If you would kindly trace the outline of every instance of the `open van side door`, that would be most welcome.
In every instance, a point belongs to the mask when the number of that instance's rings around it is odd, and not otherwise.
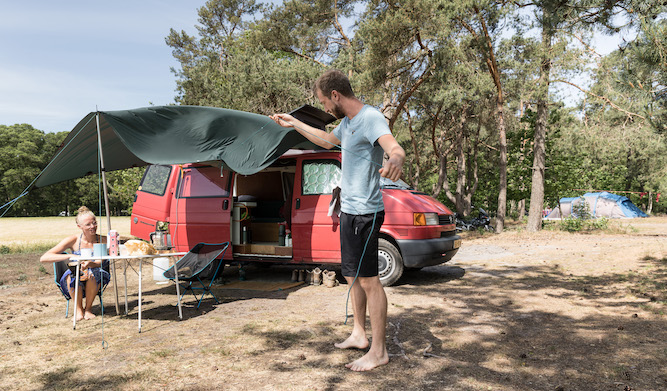
[[[333,263],[340,262],[340,248],[339,219],[337,215],[327,216],[333,188],[340,185],[340,161],[335,154],[323,154],[322,158],[314,159],[299,159],[298,163],[300,167],[297,171],[292,202],[292,221],[291,226],[293,242],[293,253],[295,261],[309,262],[315,260],[325,263],[329,262]]]

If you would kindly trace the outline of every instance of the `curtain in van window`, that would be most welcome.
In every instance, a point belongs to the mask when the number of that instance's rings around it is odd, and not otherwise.
[[[337,161],[333,160],[327,160],[325,161],[308,161],[304,163],[303,170],[302,193],[305,195],[310,195],[331,194],[333,189],[340,185],[341,171]]]

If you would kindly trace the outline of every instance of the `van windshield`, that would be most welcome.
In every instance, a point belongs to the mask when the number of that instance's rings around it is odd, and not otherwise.
[[[380,181],[380,186],[384,188],[393,188],[410,190],[414,189],[412,187],[402,180],[400,179],[397,181],[392,181],[389,179],[381,176]]]

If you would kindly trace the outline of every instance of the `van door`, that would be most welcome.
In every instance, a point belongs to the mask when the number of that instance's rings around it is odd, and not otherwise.
[[[172,205],[170,228],[177,251],[187,251],[199,242],[212,243],[218,243],[230,241],[232,200],[231,191],[232,173],[217,167],[207,166],[199,167],[187,166],[182,169],[175,199]],[[231,251],[224,257],[231,258]]]
[[[333,189],[340,184],[341,173],[339,159],[327,158],[329,159],[307,159],[300,162],[301,169],[297,171],[296,181],[292,204],[293,215],[291,227],[292,231],[294,259],[302,262],[333,263],[340,262],[339,217],[327,215]]]
[[[177,181],[177,176],[172,174],[177,166],[151,165],[147,167],[139,187],[136,193],[131,216],[131,235],[149,241],[150,233],[156,231],[156,225],[158,221],[168,222],[173,191]]]

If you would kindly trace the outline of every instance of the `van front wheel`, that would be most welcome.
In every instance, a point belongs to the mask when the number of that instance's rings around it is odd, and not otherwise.
[[[379,237],[378,248],[378,261],[379,277],[383,286],[390,286],[396,282],[403,275],[404,267],[402,257],[398,249],[392,243],[385,239]]]

